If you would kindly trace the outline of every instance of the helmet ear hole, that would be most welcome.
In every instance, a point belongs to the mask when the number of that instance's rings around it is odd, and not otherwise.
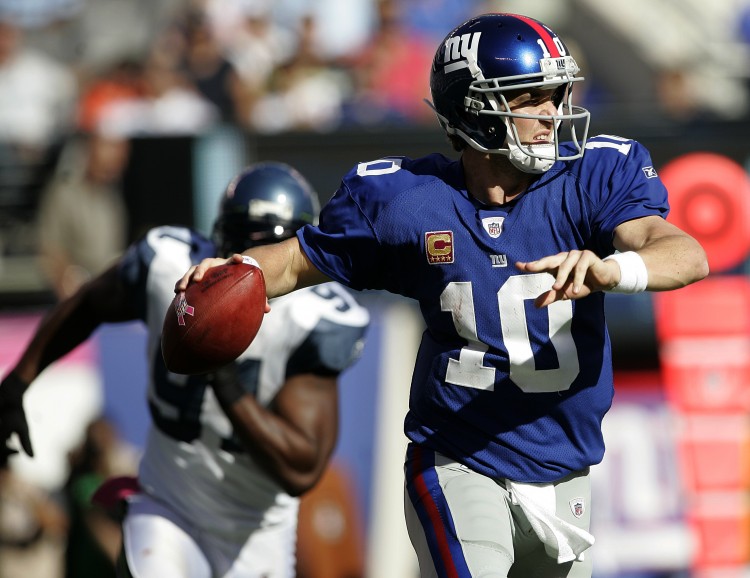
[[[478,129],[483,136],[483,140],[487,143],[487,148],[494,149],[500,149],[504,146],[506,138],[507,130],[506,126],[501,117],[497,116],[483,115],[478,118]]]

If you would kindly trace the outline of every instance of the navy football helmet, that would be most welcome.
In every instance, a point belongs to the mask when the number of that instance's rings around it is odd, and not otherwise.
[[[504,13],[493,13],[478,16],[467,21],[450,32],[436,52],[431,69],[430,86],[434,109],[441,125],[449,135],[456,135],[478,150],[507,156],[515,167],[526,172],[539,173],[548,170],[556,160],[571,160],[583,156],[590,115],[586,109],[572,105],[572,88],[574,83],[584,79],[576,76],[580,69],[559,37],[545,25],[529,17]],[[504,93],[521,88],[538,88],[554,90],[553,101],[557,108],[556,116],[511,113]],[[520,141],[513,118],[534,118],[551,121],[557,129],[553,143],[525,144]],[[561,128],[567,128],[566,137],[572,141],[575,151],[567,156],[561,156],[558,142]]]
[[[219,215],[214,225],[213,239],[221,255],[239,253],[251,247],[271,243],[292,237],[299,228],[307,224],[316,224],[320,208],[317,196],[311,185],[300,173],[290,166],[279,162],[260,162],[249,166],[236,176],[227,186],[220,204]]]

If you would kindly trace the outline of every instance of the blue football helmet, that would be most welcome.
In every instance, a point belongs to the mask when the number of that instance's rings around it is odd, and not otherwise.
[[[316,224],[320,208],[317,194],[307,180],[297,170],[281,162],[260,162],[249,166],[236,176],[228,185],[221,200],[218,218],[214,224],[213,239],[220,254],[225,255],[239,253],[251,247],[276,242],[292,237],[299,228],[307,224]]]
[[[434,109],[441,125],[449,135],[456,135],[478,150],[507,156],[515,167],[526,172],[539,173],[546,171],[558,160],[572,160],[583,156],[590,115],[586,109],[572,104],[572,86],[584,78],[577,76],[579,67],[559,37],[543,23],[525,16],[503,13],[491,13],[472,18],[451,31],[436,52],[431,69],[430,86]],[[504,93],[521,88],[538,88],[554,90],[553,99],[558,114],[554,116],[511,113]],[[527,144],[520,142],[514,118],[533,118],[552,121],[557,129],[553,143]],[[558,143],[561,128],[565,128],[575,150],[572,154],[561,156]]]

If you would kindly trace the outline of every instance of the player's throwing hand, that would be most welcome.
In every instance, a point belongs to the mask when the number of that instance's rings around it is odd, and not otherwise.
[[[197,265],[191,266],[185,274],[178,281],[175,286],[175,294],[186,290],[189,284],[201,281],[206,271],[210,268],[234,262],[238,263],[242,263],[242,255],[237,254],[233,254],[230,258],[226,259],[222,258],[208,258],[204,259]]]
[[[591,251],[587,250],[573,250],[555,254],[530,262],[517,262],[516,267],[521,271],[533,273],[548,272],[555,277],[555,281],[549,290],[539,295],[534,302],[536,307],[544,307],[556,301],[577,299],[588,296],[591,292],[610,289],[618,283],[620,275],[619,266],[614,263],[604,261]]]

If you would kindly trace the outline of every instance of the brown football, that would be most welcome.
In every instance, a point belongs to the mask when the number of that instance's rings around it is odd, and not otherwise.
[[[210,268],[199,283],[191,283],[185,292],[176,295],[165,316],[161,339],[162,355],[168,371],[181,374],[198,374],[210,372],[232,361],[245,351],[255,337],[263,320],[266,298],[264,278],[260,268],[246,263],[232,263]]]

